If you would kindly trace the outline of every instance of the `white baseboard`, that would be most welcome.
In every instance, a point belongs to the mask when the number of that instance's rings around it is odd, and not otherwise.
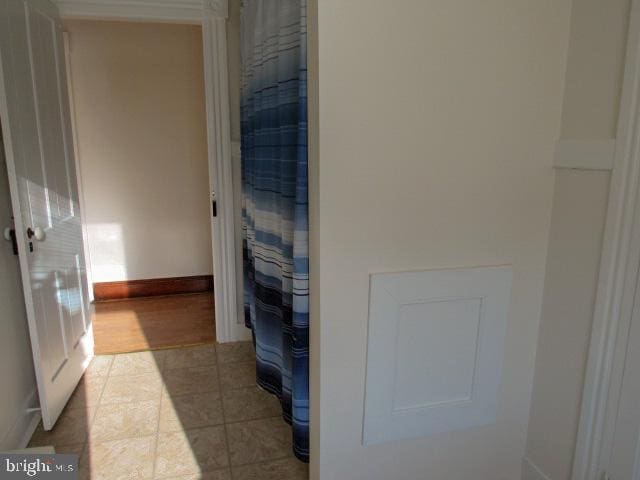
[[[528,457],[524,457],[522,464],[522,480],[552,480],[547,475],[543,473],[541,469]]]
[[[28,444],[41,419],[41,415],[39,411],[27,412],[28,409],[38,407],[37,391],[34,389],[27,397],[24,402],[20,412],[17,416],[14,423],[5,434],[0,445],[0,451],[5,451],[25,448]]]

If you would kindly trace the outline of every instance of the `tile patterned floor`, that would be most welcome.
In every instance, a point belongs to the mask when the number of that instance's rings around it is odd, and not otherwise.
[[[74,453],[80,456],[80,478],[100,480],[161,479],[176,480],[304,480],[308,478],[308,467],[293,457],[291,449],[291,428],[281,419],[278,401],[255,385],[255,360],[251,343],[235,343],[112,355],[96,356],[54,429],[47,433],[39,427],[31,441],[31,446],[53,445],[58,453]]]

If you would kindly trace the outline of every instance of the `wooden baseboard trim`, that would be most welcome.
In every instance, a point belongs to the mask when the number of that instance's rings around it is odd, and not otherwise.
[[[197,293],[207,292],[213,290],[213,275],[163,278],[120,281],[93,283],[94,297],[95,301],[113,300],[140,297],[145,297],[176,294]]]

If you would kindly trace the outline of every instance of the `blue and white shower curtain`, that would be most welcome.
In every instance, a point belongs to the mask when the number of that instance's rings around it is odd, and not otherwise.
[[[241,105],[243,212],[244,299],[246,325],[253,331],[257,361],[257,380],[260,386],[278,396],[282,406],[284,419],[292,424],[294,454],[302,460],[309,461],[309,376],[308,217],[306,22],[306,0],[243,0],[241,17],[242,79]]]

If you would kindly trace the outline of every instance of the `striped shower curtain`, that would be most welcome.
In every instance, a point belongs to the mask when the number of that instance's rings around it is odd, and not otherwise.
[[[279,398],[285,419],[292,424],[294,454],[302,460],[309,461],[309,393],[308,234],[307,104],[306,49],[306,0],[243,0],[241,18],[242,83],[241,100],[244,284],[245,322],[254,334],[257,362],[257,380],[259,385]]]

